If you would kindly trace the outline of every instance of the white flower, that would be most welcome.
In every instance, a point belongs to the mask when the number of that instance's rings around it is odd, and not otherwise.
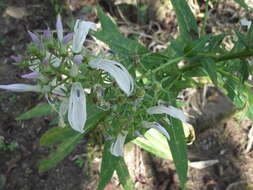
[[[104,59],[94,59],[89,62],[89,65],[93,68],[101,69],[109,73],[114,78],[121,89],[128,95],[129,95],[133,92],[134,86],[133,78],[131,76],[125,67],[121,64],[115,61]]]
[[[122,156],[123,158],[124,150],[124,145],[127,134],[127,132],[125,131],[123,131],[123,135],[120,133],[117,137],[116,141],[113,143],[112,144],[110,148],[110,151],[112,155],[117,156],[115,157]]]
[[[2,89],[18,92],[25,92],[29,91],[34,92],[41,92],[42,90],[40,86],[39,85],[35,85],[21,84],[11,84],[7,85],[0,85],[0,89]]]
[[[68,115],[68,120],[70,124],[71,127],[75,130],[82,133],[84,132],[84,128],[83,130],[87,117],[86,108],[86,97],[83,89],[81,83],[77,82],[76,82],[72,84],[70,96],[69,100]]]
[[[61,42],[63,39],[63,27],[61,17],[59,13],[57,16],[56,26],[57,36],[59,41]]]
[[[180,120],[184,122],[187,122],[188,118],[185,115],[182,110],[179,109],[172,106],[168,106],[168,107],[161,105],[160,106],[156,106],[152,107],[147,110],[148,114],[164,114],[164,113]]]
[[[83,44],[90,29],[96,30],[96,24],[92,22],[88,22],[78,19],[75,24],[74,29],[74,34],[73,38],[72,51],[75,53],[77,53],[81,51],[82,47]]]
[[[248,30],[251,26],[252,22],[248,20],[245,18],[244,18],[240,20],[241,25],[243,26],[247,26]]]
[[[155,122],[151,122],[143,121],[142,123],[145,128],[153,128],[157,130],[166,137],[167,137],[168,140],[170,140],[170,137],[168,133],[165,128],[160,125],[159,123]]]

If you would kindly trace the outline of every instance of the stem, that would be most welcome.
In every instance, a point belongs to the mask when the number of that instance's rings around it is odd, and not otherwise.
[[[205,13],[204,18],[203,25],[201,29],[201,34],[204,35],[205,34],[207,21],[209,15],[208,14],[208,6],[209,0],[206,0],[205,9]]]
[[[151,72],[155,73],[159,71],[172,64],[180,61],[183,60],[184,57],[182,56],[183,57],[178,57],[168,61],[168,62],[158,67]]]

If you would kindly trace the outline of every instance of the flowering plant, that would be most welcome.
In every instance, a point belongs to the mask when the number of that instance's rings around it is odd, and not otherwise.
[[[130,141],[136,142],[135,138],[143,138],[143,134],[152,129],[157,131],[166,138],[180,179],[181,187],[185,187],[188,162],[186,150],[186,141],[183,124],[189,123],[189,119],[179,107],[178,95],[184,88],[197,87],[204,85],[199,81],[195,81],[193,77],[201,77],[206,78],[227,93],[238,109],[249,117],[253,119],[253,96],[249,89],[253,86],[246,81],[250,74],[250,65],[247,58],[253,55],[253,47],[251,43],[253,34],[253,25],[249,26],[247,34],[239,33],[233,49],[229,50],[222,48],[222,41],[226,35],[200,35],[194,16],[185,0],[171,1],[177,15],[180,33],[179,37],[172,42],[165,51],[158,53],[151,52],[137,42],[122,36],[117,27],[102,11],[98,6],[97,10],[102,27],[98,32],[96,24],[78,19],[74,27],[74,32],[64,35],[61,18],[58,14],[56,23],[57,39],[54,39],[51,30],[45,30],[42,35],[29,32],[32,42],[28,47],[26,56],[12,57],[17,64],[29,68],[31,72],[21,77],[32,80],[36,85],[24,84],[1,84],[0,88],[17,92],[30,91],[43,94],[47,100],[48,104],[38,106],[22,115],[17,119],[28,119],[35,116],[34,112],[44,115],[49,114],[48,109],[54,110],[58,115],[58,127],[52,128],[42,136],[40,141],[41,145],[48,146],[58,143],[58,148],[45,159],[40,162],[39,170],[43,172],[53,167],[71,152],[86,134],[98,128],[105,139],[103,156],[98,189],[103,189],[109,181],[115,170],[119,176],[120,181],[125,189],[134,189],[123,158],[124,154],[124,144]],[[89,32],[96,38],[109,45],[111,52],[106,58],[90,53],[83,45]],[[178,66],[181,61],[187,62],[183,67]],[[138,143],[144,148],[143,144]]]

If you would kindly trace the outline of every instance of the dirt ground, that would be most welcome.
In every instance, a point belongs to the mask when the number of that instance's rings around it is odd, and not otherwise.
[[[98,177],[99,158],[88,162],[86,149],[87,139],[83,139],[74,152],[56,167],[45,173],[39,174],[38,169],[38,161],[49,153],[49,149],[39,145],[39,139],[41,135],[51,128],[49,124],[52,118],[46,117],[25,121],[16,121],[15,118],[38,103],[45,101],[37,95],[32,93],[13,93],[5,91],[0,91],[0,140],[7,146],[12,144],[14,148],[7,150],[0,149],[0,190],[84,190],[95,189]],[[189,161],[200,161],[217,159],[219,163],[204,169],[190,168],[188,176],[188,190],[247,190],[252,189],[253,179],[253,150],[247,153],[245,152],[248,141],[247,135],[252,125],[251,121],[244,118],[230,118],[225,114],[221,122],[217,115],[218,110],[225,110],[225,106],[229,107],[227,112],[231,111],[232,107],[228,101],[226,105],[221,104],[223,95],[218,95],[216,90],[208,97],[207,107],[201,110],[195,119],[196,135],[196,140],[189,148]],[[55,8],[48,0],[5,0],[0,2],[0,84],[7,84],[17,82],[29,82],[20,78],[26,71],[12,64],[10,56],[24,53],[26,43],[30,41],[27,30],[40,31],[48,27],[55,29]],[[153,51],[158,51],[164,48],[169,37],[177,35],[177,28],[175,22],[175,13],[165,7],[163,14],[158,14],[154,9],[150,9],[146,19],[136,21],[136,14],[123,16],[115,8],[110,6],[110,1],[100,1],[104,9],[117,17],[121,30],[126,36],[139,35],[140,42]],[[140,153],[149,162],[147,168],[152,167],[152,184],[148,183],[137,176],[133,176],[134,181],[143,185],[138,190],[150,189],[165,190],[179,190],[179,184],[172,161],[156,158],[146,153]],[[238,27],[240,18],[245,17],[253,19],[253,15],[238,9],[238,5],[229,1],[225,1],[214,6],[210,11],[210,20],[207,25],[209,32],[225,32],[231,35],[231,30],[223,31],[226,27],[232,28]],[[64,26],[73,18],[77,18],[84,13],[86,9],[81,11],[77,9],[86,5],[92,5],[98,1],[69,1],[67,10],[63,16]],[[121,189],[114,178],[111,184],[107,185],[107,190]],[[202,4],[194,10],[196,15],[200,15],[203,10]],[[200,100],[192,100],[195,108],[204,101]],[[76,159],[80,158],[84,163],[83,167],[77,164]],[[88,17],[96,22],[95,14],[91,13]],[[194,93],[203,94],[200,89]],[[200,24],[201,16],[197,16]],[[128,11],[122,10],[123,15]],[[130,6],[131,10],[136,10]]]

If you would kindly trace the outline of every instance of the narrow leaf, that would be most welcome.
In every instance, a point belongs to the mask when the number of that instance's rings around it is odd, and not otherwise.
[[[214,84],[217,85],[217,76],[216,65],[215,61],[209,58],[205,58],[207,59],[202,59],[203,63],[204,64],[202,64],[206,72],[211,79]]]
[[[18,117],[17,116],[16,120],[25,120],[33,118],[42,117],[40,116],[48,115],[54,113],[54,112],[50,105],[48,104],[41,104],[37,105],[37,106],[22,114]]]
[[[183,40],[189,41],[189,40],[193,41],[199,37],[198,28],[195,18],[186,0],[171,0],[171,2],[176,13],[177,18],[180,32],[181,36],[185,39]]]
[[[39,172],[44,172],[55,166],[69,154],[71,153],[78,144],[83,136],[83,134],[79,133],[70,138],[64,139],[64,142],[58,146],[57,150],[56,151],[51,153],[48,158],[41,161],[39,165]]]
[[[121,183],[125,190],[133,190],[135,189],[134,186],[133,182],[129,174],[127,166],[123,158],[121,157],[120,156],[116,169],[116,171],[119,178],[120,183]]]
[[[40,140],[40,145],[45,146],[50,146],[56,143],[62,142],[63,140],[74,136],[78,134],[78,132],[74,131],[72,128],[68,127],[56,127],[49,130],[44,134],[43,135]]]
[[[116,169],[116,165],[118,164],[119,158],[114,156],[110,153],[110,150],[111,142],[107,141],[108,142],[105,142],[103,154],[102,162],[100,170],[99,178],[99,182],[97,190],[103,190],[110,181],[111,177],[112,177],[114,172]]]
[[[185,140],[183,127],[181,121],[178,120],[171,117],[170,119],[171,123],[170,126],[166,128],[169,133],[171,140],[167,142],[169,142],[169,146],[171,151],[174,164],[175,164],[176,170],[180,180],[180,184],[183,189],[185,188],[186,181],[187,177],[188,164],[187,153],[186,141]]]

